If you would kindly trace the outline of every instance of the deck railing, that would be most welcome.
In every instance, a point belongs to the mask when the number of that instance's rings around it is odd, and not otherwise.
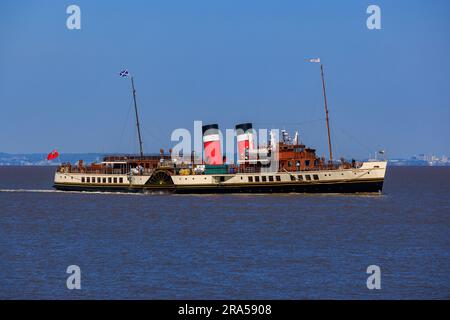
[[[66,165],[62,165],[58,167],[57,172],[62,173],[72,173],[95,174],[112,174],[121,175],[119,174],[125,175],[130,174],[131,171],[130,168],[117,168],[101,167],[81,166],[83,167],[76,166]],[[155,169],[148,168],[144,168],[134,175],[151,175]]]
[[[57,172],[64,173],[104,174],[129,174],[133,171],[133,175],[151,175],[155,170],[162,169],[168,169],[178,174],[183,169],[188,169],[190,174],[195,174],[191,164],[183,164],[175,166],[169,161],[165,160],[158,164],[157,168],[142,168],[136,172],[136,167],[129,164],[124,165],[122,168],[116,168],[101,164],[94,164],[86,166],[81,165],[72,165],[68,163],[62,165],[58,167]],[[342,169],[357,168],[361,166],[361,163],[328,163],[327,164],[323,164],[314,167],[301,170],[302,171],[327,170],[335,170]],[[230,164],[226,168],[226,173],[230,174],[239,173],[259,173],[262,171],[262,167]],[[298,172],[298,170],[286,170],[279,168],[278,172]]]

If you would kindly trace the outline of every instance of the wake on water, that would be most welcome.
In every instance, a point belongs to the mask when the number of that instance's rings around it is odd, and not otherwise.
[[[58,192],[57,190],[47,189],[0,189],[0,192],[38,192],[45,193],[54,192]]]
[[[225,196],[220,194],[172,194],[161,191],[151,191],[147,190],[140,192],[119,192],[97,191],[67,191],[52,189],[0,189],[0,193],[57,193],[64,194],[105,195],[117,195],[138,196],[161,195],[168,195],[182,197],[209,197],[213,196],[216,197]],[[301,193],[284,193],[279,194],[261,193],[260,194],[254,193],[233,193],[227,195],[246,197],[262,196],[285,197],[300,197],[298,196],[307,197],[358,197],[383,198],[383,193],[355,193],[351,194],[329,193],[319,193],[315,194]]]
[[[68,194],[72,193],[79,194],[100,194],[104,195],[108,194],[121,195],[138,195],[143,196],[141,195],[163,194],[160,192],[147,192],[149,191],[137,193],[119,192],[96,191],[67,191],[52,189],[0,189],[0,192],[8,193],[59,193]]]

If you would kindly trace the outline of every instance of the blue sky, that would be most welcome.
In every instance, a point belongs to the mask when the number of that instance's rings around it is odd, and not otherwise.
[[[128,68],[135,77],[143,131],[144,148],[147,153],[171,147],[170,134],[174,128],[192,128],[194,119],[219,124],[221,128],[232,128],[237,122],[250,121],[260,128],[299,129],[301,140],[308,145],[317,148],[319,155],[327,154],[319,65],[304,62],[306,58],[321,57],[325,67],[335,157],[366,157],[378,149],[386,149],[389,157],[407,157],[419,153],[450,154],[450,85],[450,2],[443,1],[153,1],[1,1],[0,6],[0,152],[23,153],[52,151],[55,147],[62,152],[137,152],[137,146],[129,81],[116,75],[123,68]],[[81,7],[81,30],[68,30],[66,9],[71,3]],[[381,7],[381,30],[368,30],[366,9],[371,3]]]

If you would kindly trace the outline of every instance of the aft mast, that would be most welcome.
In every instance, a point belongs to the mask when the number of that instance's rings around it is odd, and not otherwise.
[[[329,154],[330,162],[334,161],[333,160],[332,148],[330,131],[329,120],[329,114],[327,104],[326,90],[325,83],[323,67],[323,64],[320,64],[321,72],[322,84],[324,100],[324,106],[326,118],[326,123],[328,136],[328,140]]]
[[[327,103],[326,90],[324,75],[324,70],[323,65],[321,62],[320,58],[312,58],[314,59],[309,59],[309,62],[318,63],[320,63],[321,76],[323,93],[324,99],[324,106],[326,118],[326,123],[328,139],[329,156],[329,160],[331,164],[333,161],[333,157],[331,139],[330,129],[329,122],[329,115]]]

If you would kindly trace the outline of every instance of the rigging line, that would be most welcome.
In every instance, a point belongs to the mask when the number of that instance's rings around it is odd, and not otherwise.
[[[144,133],[148,134],[151,138],[155,138],[164,140],[168,138],[166,137],[164,137],[162,133],[162,131],[163,131],[161,127],[159,127],[157,123],[152,123],[152,125],[141,128],[144,132]]]
[[[128,121],[130,117],[131,111],[133,107],[132,105],[132,101],[130,101],[129,108],[127,114],[127,115],[123,124],[121,134],[119,140],[120,138],[120,144],[122,143],[123,139],[124,133],[129,124],[129,121]]]
[[[139,128],[134,129],[134,133],[135,141],[137,141],[137,144],[133,143],[137,149],[137,153],[141,153],[141,146],[143,150],[143,146],[145,143],[145,138],[142,134],[140,138],[139,139],[140,134],[139,131],[144,131],[145,133],[145,120],[143,116],[145,114],[141,111],[145,110],[142,107],[143,105],[140,100],[139,96],[135,95],[132,101],[132,102],[136,101],[136,103],[139,107],[139,108],[138,112],[140,121],[138,122],[140,123]],[[142,126],[142,123],[144,123],[144,126]],[[134,109],[134,104],[133,107]]]
[[[130,101],[128,110],[127,115],[122,125],[122,129],[118,141],[119,139],[119,146],[115,145],[114,148],[119,148],[120,150],[120,147],[123,143],[123,139],[125,131],[127,128],[128,122],[132,108],[132,101]],[[105,147],[103,142],[100,147],[101,151],[102,150],[101,154],[106,155],[107,153],[105,153]],[[112,152],[107,152],[109,153],[108,154]]]
[[[132,130],[131,132],[132,134],[128,136],[129,141],[128,142],[128,146],[132,146],[131,153],[134,154],[140,154],[140,143],[138,138],[139,134],[138,130],[143,129],[141,127],[138,129],[136,125],[132,126]],[[130,103],[132,111],[131,111],[132,113],[135,109],[134,104],[136,100],[136,104],[141,105],[138,97],[133,95],[131,99],[130,97]],[[142,114],[140,114],[141,122],[142,120]],[[128,123],[131,124],[131,121]],[[136,119],[133,120],[136,121]]]
[[[335,133],[334,136],[333,144],[335,152],[335,154],[339,159],[342,158],[346,159],[351,158],[352,158],[349,154],[349,152],[347,148],[346,150],[346,146],[348,146],[348,138],[342,138],[342,135],[340,131],[336,130],[336,126],[332,126]],[[342,143],[342,141],[346,141],[347,139],[347,143]]]
[[[364,143],[360,140],[354,136],[343,129],[335,126],[335,130],[336,128],[337,130],[345,135],[356,142],[368,152],[370,153],[373,151],[373,147],[371,147]]]
[[[145,125],[140,127],[142,133],[143,132],[144,133],[143,138],[145,139],[146,136],[149,137],[150,141],[160,140],[164,141],[168,140],[166,136],[163,136],[161,128],[160,128],[156,122],[152,122],[150,126],[145,126]],[[136,97],[138,103],[141,105],[139,97]],[[146,123],[142,120],[140,122],[145,124]],[[142,118],[142,114],[140,117]],[[169,138],[170,140],[170,135]]]
[[[128,112],[124,122],[122,126],[122,131],[120,135],[120,139],[124,138],[123,137],[123,135],[128,124],[128,120],[130,117],[131,110],[133,109],[133,106],[131,101],[128,107]]]
[[[321,118],[319,119],[309,120],[297,122],[258,122],[253,122],[257,125],[275,125],[280,124],[286,126],[297,125],[313,123],[317,122],[321,122],[325,120],[325,118]]]

